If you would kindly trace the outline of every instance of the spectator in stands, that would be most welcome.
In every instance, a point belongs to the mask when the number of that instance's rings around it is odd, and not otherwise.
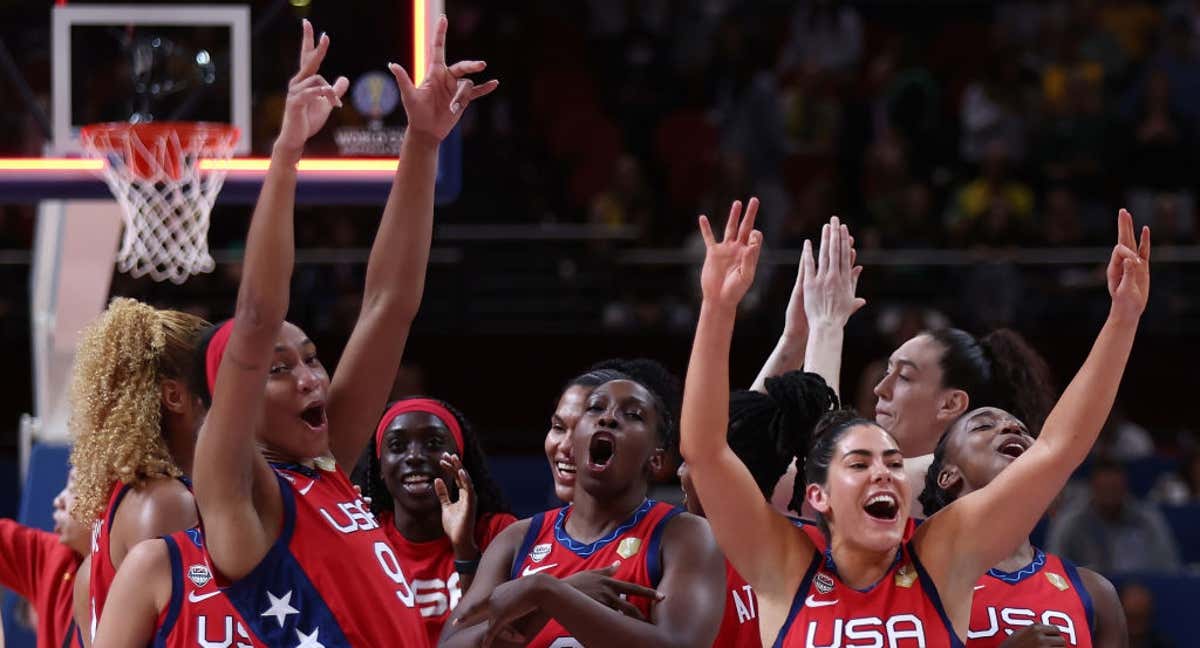
[[[1093,451],[1094,455],[1122,462],[1127,462],[1150,457],[1155,453],[1154,441],[1149,432],[1143,427],[1129,419],[1122,402],[1118,401],[1115,405]]]
[[[1151,493],[1151,498],[1156,501],[1171,506],[1200,505],[1200,451],[1193,450],[1181,463],[1177,472],[1165,474],[1161,477]]]
[[[1143,585],[1136,583],[1130,583],[1122,587],[1120,593],[1121,602],[1126,614],[1126,621],[1129,638],[1128,648],[1170,648],[1173,644],[1156,630],[1154,619],[1154,600],[1153,593]]]
[[[1092,464],[1090,479],[1091,498],[1086,504],[1055,519],[1050,526],[1047,550],[1060,555],[1080,565],[1107,574],[1126,572],[1163,572],[1177,570],[1180,563],[1178,550],[1166,522],[1157,510],[1134,499],[1128,489],[1124,467],[1111,459],[1101,459]]]
[[[861,19],[856,9],[840,0],[816,0],[812,2],[800,3],[793,15],[790,28],[790,37],[780,53],[780,68],[786,70],[800,68],[806,72],[839,75],[848,75],[854,72],[863,55],[863,28]]]
[[[1012,177],[1009,172],[1010,155],[1007,143],[1000,140],[994,140],[987,146],[979,176],[961,188],[948,206],[945,221],[952,235],[959,244],[984,241],[998,245],[1014,242],[1022,238],[1022,231],[1029,226],[1034,211],[1034,193],[1026,183]]]
[[[1188,172],[1193,160],[1192,149],[1195,142],[1194,124],[1172,107],[1170,79],[1163,70],[1154,70],[1147,79],[1144,97],[1125,131],[1130,140],[1127,144],[1125,177],[1130,186],[1128,200],[1130,207],[1147,216],[1155,213],[1154,204],[1163,199],[1172,199],[1182,204],[1184,217],[1172,227],[1155,228],[1173,239],[1175,234],[1187,234],[1193,229],[1192,216],[1195,200],[1191,188],[1194,178]]]

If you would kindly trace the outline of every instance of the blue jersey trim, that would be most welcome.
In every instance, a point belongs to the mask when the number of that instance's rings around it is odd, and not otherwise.
[[[781,648],[793,622],[802,608],[811,585],[812,580],[823,561],[823,557],[820,551],[814,550],[810,566],[797,590],[787,617],[780,629],[775,642],[772,644],[773,648]]]
[[[115,501],[109,511],[107,521],[108,531],[111,536],[113,526],[113,522],[116,513],[125,496],[127,495],[132,488],[132,486],[128,484],[124,484],[119,491]]]
[[[918,574],[924,592],[936,609],[948,633],[953,648],[964,648],[963,642],[958,636],[945,610],[935,585],[923,566],[915,550],[914,544],[910,541],[906,546],[907,551]]]
[[[291,484],[277,472],[283,510],[283,523],[279,536],[261,562],[243,578],[222,589],[253,634],[265,644],[273,646],[295,645],[299,638],[317,633],[316,640],[327,648],[351,645],[334,614],[297,559],[290,551],[290,541],[295,531],[296,503]],[[279,613],[265,614],[273,608]]]
[[[169,536],[164,536],[160,538],[165,542],[170,562],[172,591],[167,609],[167,613],[163,623],[156,634],[154,643],[154,647],[166,647],[168,638],[173,630],[181,611],[183,598],[183,572],[181,551],[173,538]]]
[[[1033,559],[1029,564],[1014,572],[1007,572],[994,568],[988,570],[987,575],[1011,585],[1015,585],[1033,576],[1044,567],[1046,560],[1046,555],[1041,549],[1034,547],[1035,554]]]
[[[1090,593],[1082,582],[1077,566],[1060,556],[1059,559],[1067,573],[1068,578],[1073,585],[1084,607],[1088,625],[1089,633],[1094,633],[1094,629],[1096,628],[1094,603]]]
[[[558,543],[582,558],[588,558],[597,551],[603,548],[620,536],[638,524],[650,510],[656,502],[647,498],[634,512],[628,519],[608,534],[592,543],[582,543],[572,538],[565,529],[566,516],[570,506],[564,507],[559,510],[553,529],[555,538]]]
[[[544,522],[545,512],[541,512],[530,518],[530,523],[518,551],[514,556],[510,571],[510,576],[509,580],[516,580],[520,575],[520,568],[524,561],[524,557],[530,553],[535,542],[540,534]]]
[[[668,522],[684,511],[678,507],[673,507],[658,523],[652,532],[646,554],[646,564],[651,587],[657,587],[662,577],[661,542]]]

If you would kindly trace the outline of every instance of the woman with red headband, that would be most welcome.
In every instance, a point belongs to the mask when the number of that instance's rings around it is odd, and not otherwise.
[[[399,65],[391,65],[409,121],[396,174],[368,262],[361,310],[332,380],[317,356],[316,346],[299,327],[285,321],[294,255],[293,212],[297,165],[307,139],[322,127],[349,84],[343,76],[330,85],[317,71],[330,45],[327,35],[314,42],[312,26],[305,21],[299,72],[290,83],[281,129],[247,237],[244,266],[234,318],[213,332],[204,348],[212,404],[197,443],[194,475],[196,500],[204,523],[205,543],[218,584],[260,640],[272,646],[424,646],[427,640],[412,586],[382,528],[347,477],[368,442],[400,363],[406,338],[420,303],[431,239],[438,148],[471,101],[496,89],[496,80],[476,87],[465,75],[483,71],[482,60],[445,65],[446,18],[439,19],[424,82],[417,88]]]
[[[392,403],[380,421],[370,445],[368,479],[364,491],[372,500],[372,509],[390,539],[403,572],[409,577],[432,646],[436,644],[445,621],[470,585],[483,551],[504,528],[515,522],[497,484],[491,479],[480,443],[462,413],[445,402],[428,398],[407,398]]]

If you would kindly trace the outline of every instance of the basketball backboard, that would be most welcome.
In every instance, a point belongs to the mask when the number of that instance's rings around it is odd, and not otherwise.
[[[111,121],[208,121],[234,124],[243,133],[234,154],[249,154],[251,138],[251,9],[244,5],[173,5],[79,4],[54,7],[52,17],[52,114],[53,138],[50,155],[75,155],[80,153],[79,130],[84,124]]]

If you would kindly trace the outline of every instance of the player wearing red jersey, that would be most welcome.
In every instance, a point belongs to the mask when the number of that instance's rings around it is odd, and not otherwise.
[[[213,405],[198,438],[196,456],[196,500],[204,520],[207,549],[218,580],[255,635],[268,645],[424,645],[427,640],[411,586],[377,521],[347,477],[370,438],[400,362],[408,332],[420,304],[432,232],[433,200],[439,146],[472,101],[496,89],[495,80],[476,87],[465,75],[483,71],[483,61],[445,64],[446,18],[438,21],[424,82],[417,88],[399,65],[391,65],[409,121],[391,190],[368,262],[361,310],[332,381],[317,357],[315,346],[296,325],[285,322],[294,252],[293,216],[296,170],[305,142],[322,127],[349,85],[343,76],[331,84],[317,72],[331,42],[326,34],[315,40],[312,25],[304,21],[299,73],[291,80],[282,123],[248,235],[243,273],[233,320],[212,331],[203,349]]]
[[[431,644],[436,644],[443,625],[473,579],[481,554],[504,528],[515,522],[498,486],[491,479],[480,443],[465,417],[447,403],[429,398],[406,398],[391,404],[381,419],[368,449],[370,459],[365,494],[372,498],[372,507],[394,548],[402,570],[408,577]]]
[[[867,641],[900,645],[906,640],[929,646],[961,645],[969,626],[973,588],[983,572],[1008,555],[1029,531],[1093,444],[1112,404],[1148,296],[1150,244],[1148,227],[1137,242],[1130,215],[1122,209],[1118,221],[1119,236],[1107,270],[1112,308],[1087,360],[1048,418],[1039,439],[991,484],[949,505],[916,529],[910,542],[902,543],[911,489],[895,439],[875,423],[854,417],[828,417],[805,459],[806,499],[828,528],[829,547],[822,555],[811,540],[759,498],[752,476],[727,445],[723,422],[728,418],[728,356],[737,306],[752,282],[763,236],[752,228],[758,205],[752,198],[743,220],[740,201],[733,204],[722,242],[717,242],[705,217],[699,220],[707,251],[701,282],[704,297],[686,384],[682,431],[682,452],[719,541],[730,561],[754,588],[759,600],[760,628],[764,637],[778,636],[779,646],[827,645],[833,642]],[[849,275],[850,258],[831,245],[829,263],[840,264]],[[845,228],[826,235],[849,238]]]
[[[88,643],[104,607],[109,585],[125,556],[138,542],[194,526],[198,522],[194,500],[182,477],[190,474],[197,430],[206,410],[189,386],[196,336],[208,323],[184,312],[157,309],[130,299],[116,299],[81,335],[73,369],[71,429],[74,438],[70,460],[75,472],[75,502],[71,516],[92,529],[92,550],[83,576],[77,580],[76,621]]]
[[[649,478],[663,460],[673,417],[663,398],[664,388],[650,388],[651,379],[640,379],[621,378],[601,384],[588,395],[585,412],[575,431],[573,455],[579,464],[572,505],[523,520],[505,530],[484,555],[476,581],[443,631],[440,646],[463,646],[499,644],[562,648],[583,645],[657,646],[693,646],[709,644],[715,636],[723,603],[723,562],[704,520],[646,498]],[[579,582],[582,577],[605,581],[597,591]]]
[[[194,528],[140,543],[130,552],[113,582],[109,597],[113,610],[120,610],[120,614],[107,614],[100,621],[93,645],[97,648],[206,648],[212,646],[239,648],[255,648],[267,645],[256,638],[233,605],[220,591],[209,567],[201,530]]]
[[[80,638],[73,618],[72,599],[76,576],[83,558],[89,551],[89,529],[71,519],[69,512],[74,500],[72,479],[69,475],[67,484],[53,501],[54,532],[48,532],[20,524],[13,520],[0,519],[0,584],[28,600],[37,618],[37,648],[58,648],[75,644]]]
[[[783,375],[765,379],[762,393],[753,390],[733,392],[730,399],[738,406],[732,407],[727,439],[737,458],[749,469],[763,499],[769,502],[780,478],[784,475],[793,453],[787,446],[794,439],[808,439],[809,433],[821,416],[838,405],[838,398],[818,375],[791,370]],[[757,601],[752,588],[730,563],[726,560],[726,591],[725,610],[714,648],[761,647],[758,623]],[[692,482],[688,465],[683,461],[678,470],[687,511],[695,515],[704,516],[703,506]]]
[[[1124,613],[1113,585],[1105,577],[1036,548],[1025,537],[1018,548],[986,572],[975,586],[967,643],[968,648],[995,648],[1026,633],[1038,633],[1057,638],[1063,646],[1085,648],[1122,648],[1128,644]],[[988,485],[1033,444],[1034,436],[1023,422],[1002,409],[987,407],[970,411],[953,424],[937,445],[920,500],[926,512],[935,513],[950,503]]]

